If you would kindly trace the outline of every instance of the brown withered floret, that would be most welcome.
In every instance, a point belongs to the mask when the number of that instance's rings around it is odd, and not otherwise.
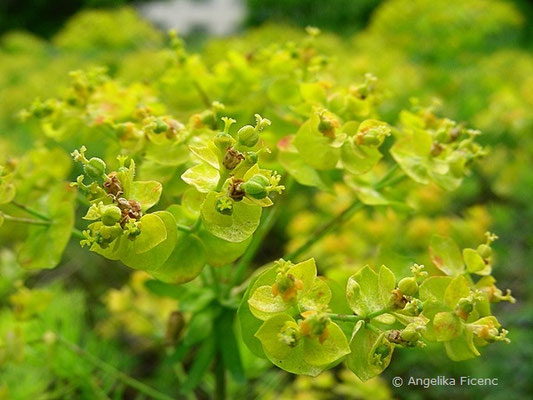
[[[172,346],[176,345],[185,326],[185,320],[182,311],[172,311],[168,318],[165,334],[165,345]]]
[[[461,128],[459,127],[454,127],[450,132],[450,139],[452,142],[457,140],[460,137],[461,133]]]
[[[229,170],[231,170],[235,168],[245,157],[243,154],[236,150],[232,147],[228,147],[224,156],[223,163],[224,166]]]
[[[126,223],[131,219],[139,220],[142,216],[141,205],[137,201],[133,200],[128,200],[124,198],[118,198],[117,200],[119,209],[120,207],[122,214],[121,226],[122,226]]]
[[[410,300],[400,292],[400,291],[396,289],[392,291],[394,305],[396,309],[404,309],[407,304]]]
[[[115,172],[113,172],[109,174],[109,178],[103,183],[103,186],[106,191],[106,192],[115,197],[117,197],[123,194],[123,190],[122,185],[120,181],[117,177]]]
[[[387,333],[387,338],[390,342],[398,344],[400,344],[404,342],[402,338],[401,337],[401,331],[399,330],[392,330]]]
[[[439,156],[442,152],[443,152],[444,148],[441,144],[437,142],[433,142],[432,147],[431,145],[431,150],[430,154],[435,157]]]
[[[245,193],[243,189],[241,188],[244,181],[241,179],[232,179],[232,181],[229,187],[228,192],[229,197],[236,201],[241,201],[244,197]]]

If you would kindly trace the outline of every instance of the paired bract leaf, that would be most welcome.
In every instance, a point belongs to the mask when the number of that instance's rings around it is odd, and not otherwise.
[[[366,381],[380,374],[387,368],[390,363],[392,355],[395,347],[385,338],[384,332],[379,334],[365,327],[364,321],[360,321],[355,324],[353,335],[350,341],[350,347],[351,353],[347,356],[345,360],[347,367],[359,377],[362,381]]]
[[[467,248],[463,250],[463,258],[466,265],[466,268],[469,273],[474,273],[478,275],[490,275],[492,269],[491,268],[490,263],[486,263],[479,253],[473,249]]]
[[[293,313],[298,313],[296,306],[293,302],[285,302],[282,297],[278,295],[274,295],[272,285],[258,287],[254,292],[248,301],[252,313],[257,319],[265,320],[276,314],[281,313],[293,308]]]
[[[212,149],[207,146],[189,146],[189,148],[194,155],[212,167],[217,170],[219,169],[219,161],[217,156]]]
[[[462,256],[459,248],[453,239],[437,235],[431,237],[430,252],[431,258],[436,267],[442,271],[447,275],[452,276],[456,276],[463,273],[465,269]]]
[[[419,288],[419,299],[424,302],[422,314],[430,320],[426,325],[426,329],[424,332],[424,337],[432,341],[436,341],[436,339],[433,323],[433,319],[436,314],[440,312],[443,312],[451,310],[444,304],[444,295],[453,278],[446,276],[436,276],[425,279]]]
[[[359,146],[352,140],[347,140],[341,148],[341,158],[343,165],[350,173],[358,175],[370,171],[378,162],[382,157],[382,156],[378,149],[374,147],[364,146]]]
[[[162,192],[162,186],[160,182],[154,181],[133,181],[131,187],[131,191],[129,197],[130,200],[135,200],[141,204],[142,211],[146,211],[159,202],[160,197]]]
[[[320,121],[318,114],[314,114],[311,118],[300,127],[295,137],[293,142],[299,153],[305,161],[310,166],[319,170],[327,170],[335,168],[340,156],[340,152],[338,148],[332,146],[333,140],[323,134],[317,129]]]
[[[319,309],[323,307],[328,305],[331,299],[332,295],[330,288],[324,280],[317,278],[313,283],[310,290],[305,293],[299,301],[299,305],[302,310],[312,310]]]
[[[310,166],[298,152],[292,143],[293,137],[288,137],[283,139],[278,146],[280,150],[278,158],[279,162],[288,173],[293,176],[298,183],[307,186],[317,187],[323,190],[329,190],[329,187],[321,176],[319,171]]]
[[[281,342],[278,335],[284,327],[287,322],[297,325],[293,318],[286,314],[280,314],[274,316],[263,323],[255,335],[260,341],[267,357],[273,364],[288,372],[301,375],[316,376],[325,369],[321,366],[311,365],[304,361],[304,349],[302,345],[291,347]]]
[[[188,282],[196,278],[201,272],[206,262],[206,257],[204,247],[200,239],[195,235],[178,231],[176,244],[172,252],[163,265],[155,269],[149,271],[154,277],[162,281],[178,284]]]
[[[23,268],[30,269],[50,269],[56,267],[59,263],[66,246],[71,236],[74,223],[74,214],[76,191],[72,188],[61,185],[52,188],[48,194],[44,197],[36,208],[51,219],[51,225],[34,225],[29,227],[28,232],[28,236],[20,248],[18,256],[18,261]]]
[[[242,242],[250,237],[258,227],[260,220],[262,207],[254,204],[247,204],[245,200],[234,203],[232,215],[225,215],[217,211],[216,207],[218,199],[217,192],[209,192],[201,208],[202,219],[206,230],[218,238],[231,242],[237,243]]]
[[[466,298],[470,293],[470,286],[468,282],[464,276],[460,275],[452,280],[446,289],[444,295],[444,301],[445,305],[451,309],[455,308],[461,298]]]
[[[207,263],[213,266],[221,266],[229,264],[238,259],[247,249],[253,237],[251,236],[241,242],[230,242],[219,238],[213,235],[204,229],[200,229],[198,236],[204,246],[207,259]]]
[[[264,286],[275,280],[277,272],[275,268],[269,268],[257,277],[251,282],[243,296],[237,312],[238,316],[238,320],[241,331],[242,338],[247,347],[258,357],[266,358],[260,342],[254,334],[262,326],[262,321],[256,318],[251,312],[248,301],[252,292],[253,294],[258,287]]]
[[[449,341],[456,338],[462,334],[463,330],[463,323],[460,319],[455,313],[451,312],[439,312],[434,316],[433,323],[435,336],[436,340],[440,342],[444,342]]]
[[[348,341],[345,335],[339,326],[332,322],[327,325],[328,337],[321,343],[315,338],[303,337],[303,347],[304,361],[312,365],[327,365],[333,363],[350,352]]]
[[[173,251],[177,241],[177,227],[174,217],[168,211],[160,211],[152,214],[158,217],[163,221],[166,232],[166,238],[149,250],[142,253],[136,253],[135,248],[135,242],[144,234],[150,236],[154,235],[161,236],[154,232],[155,226],[151,226],[151,229],[144,233],[141,226],[141,233],[138,238],[132,241],[122,238],[122,242],[120,247],[119,254],[120,260],[126,265],[132,268],[137,269],[144,270],[148,272],[157,271],[160,266],[163,265]]]
[[[282,341],[279,334],[288,327],[298,330],[299,328],[295,320],[287,314],[279,314],[270,318],[264,322],[255,335],[261,342],[266,355],[274,364],[288,372],[305,375],[316,376],[331,364],[350,352],[347,340],[344,334],[336,324],[332,323],[328,324],[328,336],[321,344],[317,338],[304,336],[300,338],[296,344],[291,346]]]
[[[462,335],[452,340],[445,342],[444,344],[448,357],[454,361],[461,361],[470,359],[479,356],[480,354],[474,344],[474,335],[472,327],[468,325],[465,325]]]
[[[347,283],[346,294],[348,302],[353,311],[358,315],[365,316],[370,313],[378,311],[388,306],[392,292],[395,287],[395,276],[387,267],[383,266],[379,269],[379,274],[374,271],[367,265],[349,278]]]
[[[248,302],[251,312],[258,318],[264,320],[268,319],[274,314],[285,312],[291,315],[295,315],[316,304],[326,304],[332,296],[328,286],[316,278],[317,271],[314,259],[309,259],[307,261],[294,265],[288,269],[287,274],[292,276],[303,284],[301,289],[297,291],[296,297],[291,301],[286,301],[278,294],[274,294],[273,290],[273,286],[275,282],[276,274],[273,274],[273,278],[264,285],[256,288],[250,296]],[[276,265],[272,269],[277,272]]]
[[[186,183],[195,187],[199,192],[206,193],[215,189],[219,180],[220,175],[218,170],[207,164],[203,163],[190,168],[182,174],[182,178]]]
[[[390,135],[390,129],[386,123],[375,120],[365,120],[355,128],[356,125],[350,122],[344,125],[343,130],[349,134],[350,138],[344,142],[341,148],[341,160],[343,165],[350,173],[358,175],[363,174],[371,170],[378,162],[383,157],[378,148],[385,136]],[[366,133],[373,130],[379,130],[379,135],[376,135],[372,138],[375,145],[365,144],[364,138]]]
[[[129,244],[122,249],[127,252],[131,251],[135,254],[140,254],[150,250],[159,244],[167,238],[167,233],[165,224],[159,216],[155,214],[147,214],[140,218],[141,230],[141,234],[132,241],[124,242]]]

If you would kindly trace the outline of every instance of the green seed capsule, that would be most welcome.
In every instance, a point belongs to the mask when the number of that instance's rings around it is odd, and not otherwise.
[[[99,232],[101,237],[105,242],[110,243],[122,234],[122,228],[117,224],[116,224],[112,226],[105,226],[105,225],[101,227]]]
[[[380,138],[372,135],[364,135],[362,139],[362,144],[368,146],[377,146],[381,145],[381,141],[382,142]]]
[[[92,179],[96,179],[100,178],[104,175],[106,168],[106,164],[103,160],[99,158],[94,157],[89,160],[87,164],[84,165],[84,171],[87,176]]]
[[[491,257],[492,253],[492,251],[491,247],[486,244],[482,244],[477,247],[477,251],[483,259],[487,259]]]
[[[459,309],[465,313],[469,314],[470,313],[473,311],[474,307],[471,300],[467,298],[463,298],[459,300],[457,308]]]
[[[241,185],[242,190],[244,190],[245,194],[257,199],[262,199],[266,197],[268,193],[266,189],[270,184],[269,180],[265,176],[260,174],[256,174],[246,182]]]
[[[335,127],[331,120],[327,119],[321,119],[318,125],[318,130],[325,136],[331,138],[335,138]]]
[[[112,205],[107,205],[109,206],[104,206],[102,210],[102,222],[107,226],[112,226],[119,222],[122,218],[122,213],[119,207]]]
[[[217,124],[216,116],[214,112],[210,110],[204,110],[200,115],[201,120],[204,125],[214,128]]]
[[[247,161],[252,165],[257,163],[258,161],[258,154],[255,152],[247,152],[245,156],[246,161]]]
[[[435,139],[440,143],[448,143],[450,138],[448,131],[444,130],[445,129],[441,129],[437,131]]]
[[[256,145],[259,139],[259,134],[254,127],[250,125],[246,125],[239,129],[237,136],[239,143],[243,145],[248,147],[252,147]]]
[[[154,133],[158,134],[166,132],[169,128],[169,127],[170,126],[160,119],[157,119],[155,122]]]
[[[234,144],[235,140],[234,139],[230,134],[224,132],[220,132],[215,136],[214,141],[215,145],[223,152]]]
[[[402,294],[409,296],[411,296],[415,294],[418,290],[418,285],[415,278],[413,277],[406,277],[399,281],[398,288],[400,290]]]
[[[407,342],[412,343],[416,342],[417,341],[421,338],[421,335],[413,324],[408,324],[401,332],[401,339],[402,339]]]

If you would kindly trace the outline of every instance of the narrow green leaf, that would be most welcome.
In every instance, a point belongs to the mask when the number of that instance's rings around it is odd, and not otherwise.
[[[180,393],[186,394],[190,392],[198,386],[202,381],[215,355],[215,338],[210,336],[201,345],[196,354],[187,379],[180,388]]]
[[[224,310],[217,320],[216,324],[218,345],[219,350],[222,354],[222,358],[225,366],[230,372],[237,383],[244,384],[246,380],[238,345],[236,339],[236,335],[234,329],[234,313],[228,310]]]

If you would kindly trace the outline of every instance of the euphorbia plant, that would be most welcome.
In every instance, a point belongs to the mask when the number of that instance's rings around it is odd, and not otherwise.
[[[313,252],[313,246],[363,208],[386,207],[400,213],[416,212],[404,199],[413,186],[433,183],[448,191],[458,187],[474,161],[487,153],[475,140],[479,132],[436,115],[433,109],[416,106],[400,114],[397,127],[380,120],[376,107],[382,97],[378,81],[371,75],[348,87],[335,84],[328,60],[316,52],[312,43],[318,31],[311,29],[304,43],[268,47],[251,56],[234,54],[209,69],[198,56],[186,52],[180,39],[172,35],[171,50],[163,56],[169,67],[153,82],[124,84],[112,79],[101,69],[72,73],[73,83],[63,98],[35,102],[22,116],[38,119],[49,148],[42,152],[71,152],[78,174],[70,185],[65,184],[71,164],[45,165],[38,180],[24,166],[31,153],[0,170],[0,221],[30,225],[18,258],[25,268],[55,268],[71,234],[92,252],[153,276],[145,285],[156,294],[177,299],[177,311],[169,317],[167,340],[177,346],[177,360],[194,351],[196,356],[180,389],[185,393],[197,387],[214,359],[218,394],[222,397],[227,369],[237,381],[246,378],[239,349],[240,340],[256,355],[291,373],[314,376],[343,362],[363,381],[378,375],[389,365],[395,349],[421,347],[428,341],[442,342],[451,360],[462,360],[478,356],[480,346],[507,339],[489,305],[513,298],[496,287],[492,272],[491,236],[475,249],[460,250],[452,239],[435,235],[429,248],[434,268],[412,265],[410,274],[401,275],[384,266],[359,265],[346,282],[319,277],[314,258],[301,261],[302,255]],[[349,205],[290,252],[277,251],[284,258],[258,266],[255,257],[283,208],[301,190],[333,192],[334,185],[344,185],[350,192]],[[76,186],[81,207],[80,230],[74,228]],[[53,243],[48,257],[39,251],[45,243]]]

